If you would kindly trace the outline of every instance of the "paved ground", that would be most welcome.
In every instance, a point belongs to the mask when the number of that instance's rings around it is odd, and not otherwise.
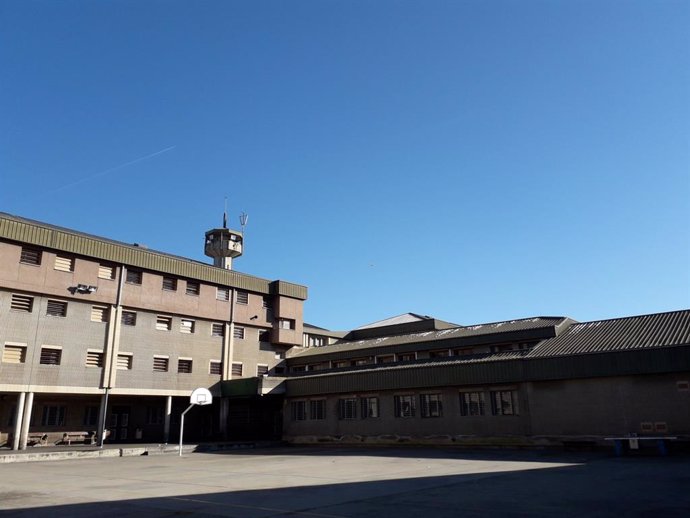
[[[71,460],[0,465],[0,515],[42,517],[200,516],[263,517],[369,517],[424,518],[470,516],[599,516],[690,517],[690,458],[686,456],[617,458],[598,454],[560,454],[536,452],[473,452],[433,449],[364,449],[282,448],[210,454],[194,453],[179,457],[172,455]]]

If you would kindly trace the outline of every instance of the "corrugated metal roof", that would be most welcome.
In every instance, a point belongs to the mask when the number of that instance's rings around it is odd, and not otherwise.
[[[569,328],[555,337],[543,341],[530,351],[529,358],[547,357],[651,348],[690,344],[690,309],[673,312],[571,324]]]
[[[390,336],[354,341],[340,341],[330,345],[301,351],[292,359],[335,353],[365,351],[369,349],[407,344],[435,342],[449,339],[466,338],[545,328],[557,326],[565,321],[567,317],[536,317],[532,318],[498,322],[446,329]]]
[[[274,293],[304,300],[307,298],[307,287],[281,281],[271,281],[234,271],[216,267],[212,265],[130,244],[116,241],[0,212],[0,237],[10,240],[95,258],[136,267],[204,281],[211,283],[263,293]]]

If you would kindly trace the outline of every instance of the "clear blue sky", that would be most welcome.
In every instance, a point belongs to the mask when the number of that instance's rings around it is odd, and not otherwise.
[[[203,261],[203,231],[220,225],[225,195],[234,227],[241,210],[249,214],[245,255],[234,263],[237,270],[272,279],[280,278],[309,286],[305,320],[331,329],[346,329],[411,310],[466,325],[536,315],[567,315],[582,321],[690,307],[690,2],[683,1],[242,1],[60,1],[2,0],[0,10],[0,210]]]

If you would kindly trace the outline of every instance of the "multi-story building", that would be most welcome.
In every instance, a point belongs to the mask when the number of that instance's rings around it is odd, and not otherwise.
[[[242,254],[243,234],[223,226],[206,232],[205,253],[214,259],[213,265],[0,213],[0,445],[23,449],[27,444],[59,443],[73,439],[163,442],[177,438],[177,421],[197,386],[210,389],[215,402],[191,410],[185,435],[190,439],[282,438],[295,443],[431,443],[477,445],[541,445],[574,442],[602,443],[607,437],[631,434],[672,435],[680,441],[690,441],[690,310],[581,323],[566,317],[539,317],[476,325],[459,325],[412,313],[381,321],[347,332],[333,332],[302,322],[306,287],[279,280],[271,281],[232,271],[232,259]]]
[[[167,441],[180,409],[187,406],[192,389],[204,386],[220,397],[223,381],[283,373],[285,353],[290,347],[303,344],[302,313],[307,288],[279,280],[270,281],[230,270],[231,260],[242,253],[242,233],[222,227],[206,233],[206,253],[214,258],[215,266],[147,249],[142,245],[122,243],[0,213],[0,344],[3,350],[0,365],[0,441],[18,449],[34,442],[59,442],[65,433],[89,430],[91,437],[104,437],[104,429],[109,430],[109,440]],[[276,402],[269,397],[249,403],[222,398],[211,408],[197,408],[187,433],[189,437],[229,437],[259,429],[270,435],[281,434],[279,421],[267,428],[266,420],[274,419]]]

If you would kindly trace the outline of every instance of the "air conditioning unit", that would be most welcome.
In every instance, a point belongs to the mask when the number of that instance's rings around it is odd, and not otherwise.
[[[640,431],[643,433],[652,433],[654,430],[654,424],[651,422],[641,422],[640,425]]]
[[[654,424],[654,428],[655,432],[666,433],[668,432],[668,427],[666,422],[655,422]]]

